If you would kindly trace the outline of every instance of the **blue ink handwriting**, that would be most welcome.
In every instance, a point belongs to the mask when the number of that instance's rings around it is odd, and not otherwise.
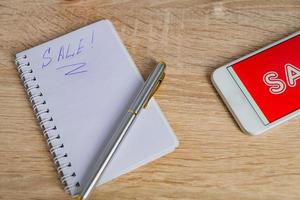
[[[80,62],[82,63],[77,63],[66,65],[56,68],[56,70],[66,69],[70,70],[66,72],[65,75],[73,75],[85,72],[87,72],[87,70],[85,69],[81,69],[83,68],[87,65],[86,64],[85,62]]]
[[[92,46],[95,40],[95,34],[93,29],[90,36],[90,39],[86,38],[80,38],[79,40],[60,45],[60,47],[56,49],[53,47],[48,47],[43,51],[42,58],[42,63],[41,67],[46,70],[47,68],[51,66],[51,64],[55,64],[56,66],[60,63],[64,64],[64,65],[56,68],[56,70],[66,69],[70,70],[63,75],[73,75],[85,72],[87,72],[86,65],[88,64],[85,62],[80,62],[71,64],[67,64],[65,63],[73,60],[71,59],[77,57],[77,55],[84,53],[87,49],[88,47],[92,48],[94,46]]]

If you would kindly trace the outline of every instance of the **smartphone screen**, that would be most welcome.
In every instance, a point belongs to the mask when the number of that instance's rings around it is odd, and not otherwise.
[[[267,49],[249,57],[228,67],[227,68],[231,76],[239,87],[261,120],[266,125],[275,121],[300,109],[300,35],[297,35],[281,43],[275,45]]]

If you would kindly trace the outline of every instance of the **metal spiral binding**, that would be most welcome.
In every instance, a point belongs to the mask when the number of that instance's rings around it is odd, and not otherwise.
[[[16,62],[18,72],[20,73],[21,80],[22,80],[26,91],[28,95],[34,111],[41,127],[43,131],[43,136],[44,136],[49,147],[49,150],[52,156],[62,183],[64,184],[64,188],[66,192],[71,193],[71,190],[75,187],[79,187],[79,183],[74,180],[76,176],[76,172],[69,173],[65,173],[65,169],[70,167],[73,165],[68,160],[68,154],[64,150],[64,146],[60,139],[60,136],[54,123],[49,108],[47,108],[47,103],[43,96],[36,78],[30,64],[27,60],[27,55],[16,57],[15,64]]]

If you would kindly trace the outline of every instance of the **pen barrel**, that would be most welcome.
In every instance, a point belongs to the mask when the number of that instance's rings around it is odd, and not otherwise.
[[[88,199],[89,196],[94,187],[95,187],[100,179],[100,178],[111,159],[124,138],[128,130],[132,124],[136,116],[136,115],[130,112],[126,112],[126,114],[117,128],[113,133],[113,134],[106,144],[104,149],[101,153],[100,157],[97,159],[96,163],[99,163],[94,167],[98,167],[95,169],[91,171],[97,171],[97,173],[90,177],[89,178],[90,182],[82,191],[83,196],[80,198],[83,200]]]
[[[141,89],[131,105],[129,110],[131,110],[136,114],[145,106],[152,96],[155,89],[156,89],[160,82],[162,77],[164,77],[164,73],[166,66],[167,65],[163,62],[159,62],[154,69],[145,82],[145,83]]]
[[[91,192],[98,182],[105,169],[108,164],[127,133],[137,115],[141,109],[145,106],[152,96],[155,91],[158,87],[161,81],[164,76],[164,72],[166,65],[164,62],[159,62],[152,73],[150,75],[136,97],[120,123],[117,128],[113,133],[111,137],[106,144],[104,149],[97,160],[95,166],[92,170],[96,174],[91,175],[88,179],[88,184],[83,188],[79,199],[84,200],[88,198]]]

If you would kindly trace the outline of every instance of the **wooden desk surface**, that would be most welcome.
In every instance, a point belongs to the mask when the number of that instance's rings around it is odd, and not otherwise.
[[[91,199],[97,200],[137,199],[148,200],[191,199],[214,200],[222,199],[265,200],[300,199],[300,128],[299,117],[261,136],[251,137],[244,134],[239,129],[214,89],[210,81],[210,75],[215,68],[299,30],[300,22],[300,2],[287,0],[255,1],[229,0],[225,1],[169,0],[163,2],[159,0],[139,1],[130,0],[124,1],[60,1],[56,0],[42,1],[29,0],[11,1],[2,0],[0,4],[0,198],[5,200],[24,199],[30,200],[53,199],[57,200],[70,199],[63,191],[50,157],[20,80],[14,64],[14,56],[17,52],[29,48],[70,31],[104,18],[111,19],[143,75],[147,76],[153,66],[153,59],[164,60],[169,64],[165,81],[156,97],[161,107],[179,138],[180,146],[175,152],[97,189]]]

